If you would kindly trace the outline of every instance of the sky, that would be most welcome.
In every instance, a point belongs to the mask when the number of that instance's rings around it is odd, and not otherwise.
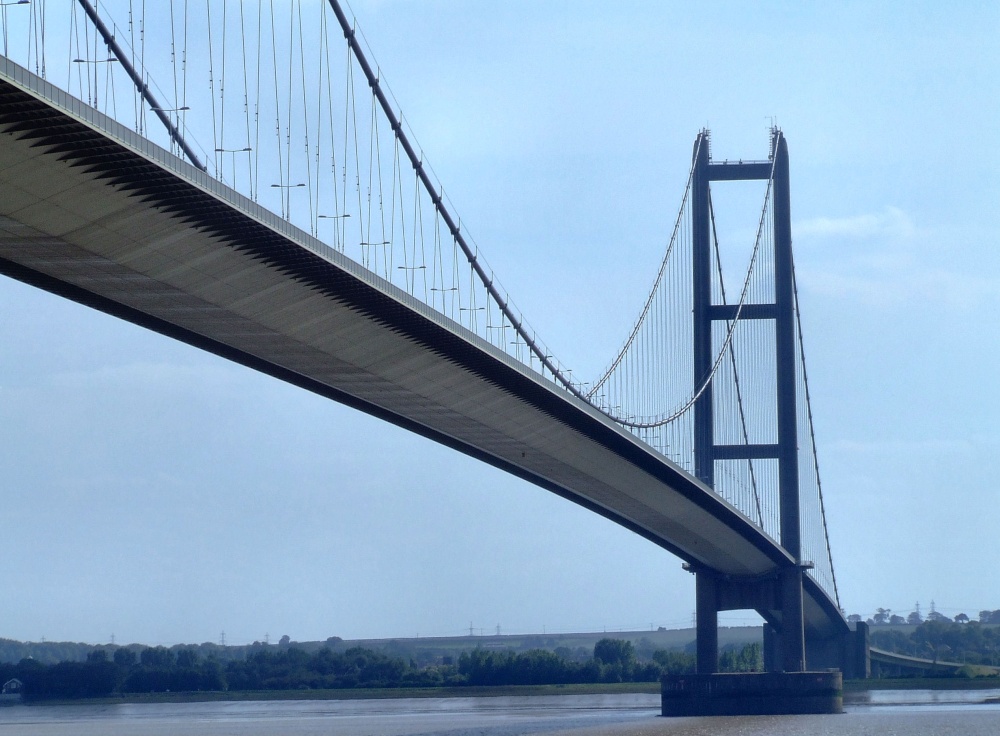
[[[765,3],[555,2],[470,3],[440,0],[357,0],[352,9],[389,85],[462,218],[514,299],[559,359],[581,377],[597,375],[623,342],[652,284],[680,203],[696,134],[710,127],[714,158],[766,158],[771,123],[781,127],[789,143],[796,267],[828,525],[842,608],[868,617],[880,606],[906,615],[917,604],[951,615],[1000,608],[997,485],[1000,469],[997,303],[1000,295],[1000,5],[986,1],[947,8],[928,2]],[[463,633],[605,631],[690,626],[695,582],[678,559],[624,529],[529,484],[358,412],[8,279],[0,279],[0,638],[153,644],[228,641],[459,635]],[[738,613],[726,622],[757,621]]]

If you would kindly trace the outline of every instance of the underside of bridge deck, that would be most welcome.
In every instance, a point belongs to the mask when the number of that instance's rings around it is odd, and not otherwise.
[[[716,494],[590,407],[451,321],[206,175],[6,60],[0,70],[0,272],[248,366],[389,421],[503,469],[615,521],[691,563],[733,576],[764,576],[796,565],[788,553]],[[806,631],[817,636],[832,635],[844,625],[838,609],[819,586],[805,578]]]

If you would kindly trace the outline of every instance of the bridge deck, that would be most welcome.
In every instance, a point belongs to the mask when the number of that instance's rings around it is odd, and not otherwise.
[[[900,668],[906,671],[935,674],[951,675],[968,666],[966,663],[943,660],[936,660],[895,653],[874,647],[870,647],[870,653],[871,661]],[[985,665],[974,665],[974,667],[984,675],[1000,675],[1000,667]]]
[[[685,560],[731,575],[767,575],[793,562],[784,550],[717,495],[600,414],[441,315],[189,165],[10,62],[0,59],[0,272],[189,343],[390,421],[513,473],[626,526]],[[844,622],[832,601],[813,581],[807,580],[806,626],[818,633],[838,632]]]

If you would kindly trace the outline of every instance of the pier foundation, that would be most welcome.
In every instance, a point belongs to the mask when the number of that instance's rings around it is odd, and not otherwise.
[[[732,673],[664,676],[661,687],[661,714],[668,717],[689,716],[821,714],[843,713],[843,687],[841,671],[828,672]]]

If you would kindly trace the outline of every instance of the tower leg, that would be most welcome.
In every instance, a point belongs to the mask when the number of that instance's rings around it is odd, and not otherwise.
[[[805,639],[803,608],[802,569],[797,567],[783,570],[781,576],[782,621],[781,636],[782,669],[786,672],[806,672]]]
[[[764,670],[767,672],[781,672],[781,665],[780,637],[776,629],[770,623],[763,623],[763,658]]]
[[[715,578],[705,572],[697,572],[696,577],[696,649],[697,655],[696,670],[699,675],[716,673],[718,669],[718,599],[717,582]]]

